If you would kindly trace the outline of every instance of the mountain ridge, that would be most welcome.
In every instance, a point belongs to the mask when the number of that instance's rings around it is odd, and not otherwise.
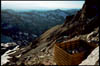
[[[99,33],[98,34],[99,30],[99,16],[97,15],[99,10],[95,9],[98,8],[97,1],[98,0],[85,0],[85,2],[82,9],[76,13],[77,14],[70,16],[65,17],[69,19],[66,19],[64,23],[64,24],[59,25],[55,26],[52,28],[43,33],[40,37],[35,40],[29,45],[25,47],[24,48],[24,49],[21,48],[13,54],[11,55],[12,59],[10,59],[11,61],[6,65],[36,65],[34,64],[39,65],[55,65],[56,63],[51,61],[53,61],[53,47],[56,42],[62,42],[67,41],[73,39],[73,40],[79,38],[91,43],[95,43],[96,46],[100,45],[99,44],[99,35],[98,37]],[[92,6],[94,6],[97,8],[93,8]],[[18,56],[21,55],[18,59],[17,56]],[[94,61],[96,60],[92,60],[90,61]],[[90,11],[93,10],[94,12]]]
[[[16,38],[17,37],[12,37],[12,35],[17,35],[15,36],[19,37],[18,34],[19,36],[20,32],[24,34],[25,33],[31,34],[32,37],[32,34],[36,35],[38,37],[45,31],[50,28],[58,24],[62,24],[65,19],[66,14],[67,15],[76,14],[74,13],[78,10],[74,10],[73,12],[60,10],[59,13],[57,13],[55,12],[59,10],[54,11],[56,10],[42,11],[43,12],[39,11],[27,12],[17,12],[10,9],[8,10],[1,10],[2,20],[1,24],[2,30],[1,28],[2,32],[1,33],[6,36],[15,40]],[[34,36],[31,38],[34,39]],[[40,27],[42,28],[37,28]],[[57,15],[59,16],[56,16]]]

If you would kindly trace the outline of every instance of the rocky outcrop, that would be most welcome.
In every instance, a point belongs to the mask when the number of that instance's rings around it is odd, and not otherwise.
[[[73,40],[77,38],[80,38],[91,43],[92,44],[98,46],[99,42],[98,43],[99,37],[98,39],[99,35],[98,37],[99,33],[98,34],[99,29],[99,19],[98,12],[97,8],[98,10],[98,5],[96,5],[97,0],[86,0],[84,4],[82,9],[79,11],[78,11],[76,15],[74,15],[67,17],[70,19],[66,19],[65,23],[60,25],[58,25],[48,30],[44,33],[38,38],[31,43],[31,44],[26,47],[20,49],[10,56],[14,57],[10,63],[7,64],[10,65],[14,65],[12,64],[21,65],[21,64],[28,65],[41,64],[41,60],[43,65],[43,63],[46,64],[42,61],[45,61],[45,59],[48,54],[50,54],[48,58],[52,58],[49,60],[53,59],[53,46],[55,43],[56,42],[62,42],[73,39]],[[17,56],[19,55],[22,54],[22,56],[13,61],[13,59]],[[35,61],[31,61],[34,59],[35,58],[36,61],[37,60],[38,60],[37,64]],[[89,10],[94,10],[93,12]],[[91,6],[95,6],[95,8],[93,7]],[[93,53],[96,51],[91,52]],[[95,63],[94,61],[93,66]],[[44,54],[46,54],[46,56],[45,56]],[[39,57],[40,55],[41,57]],[[88,57],[90,57],[89,55]],[[42,57],[42,59],[40,58]],[[94,39],[95,38],[97,39]],[[43,56],[42,54],[43,53]],[[35,57],[38,57],[36,58]]]
[[[12,58],[8,55],[15,53],[19,48],[18,47],[20,46],[16,46],[16,47],[12,49],[8,49],[2,56],[1,54],[1,65],[6,64],[8,61],[9,63],[9,58]]]
[[[99,47],[98,47],[96,48],[95,48],[87,58],[88,59],[84,60],[81,64],[78,65],[99,65],[98,61],[99,63]]]
[[[1,55],[7,51],[8,50],[10,50],[17,46],[17,44],[13,42],[9,42],[11,43],[1,43]]]

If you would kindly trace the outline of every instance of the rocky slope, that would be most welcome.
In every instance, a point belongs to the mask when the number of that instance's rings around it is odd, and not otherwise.
[[[5,52],[12,49],[17,46],[17,44],[13,42],[11,43],[1,43],[1,55],[5,53],[3,52]]]
[[[87,58],[87,59],[83,61],[80,65],[99,65],[99,47],[95,48]]]
[[[58,25],[48,30],[44,33],[38,38],[35,40],[29,45],[25,47],[21,48],[15,52],[16,53],[9,55],[13,58],[9,60],[11,61],[6,64],[7,65],[33,65],[35,64],[42,65],[40,64],[45,65],[53,65],[57,64],[53,61],[53,46],[55,43],[56,42],[63,42],[69,40],[73,40],[79,38],[89,42],[92,44],[96,45],[97,47],[99,44],[99,18],[98,14],[99,16],[98,9],[97,0],[86,0],[85,3],[80,11],[77,12],[77,14],[70,16],[65,17],[67,18],[64,23],[65,24]],[[21,57],[16,57],[19,56]],[[91,11],[92,10],[94,11]]]
[[[11,58],[9,55],[16,52],[19,49],[19,46],[16,46],[15,48],[12,49],[8,49],[8,51],[5,52],[3,55],[1,55],[1,65],[5,64],[5,63],[9,62],[9,58]],[[15,43],[9,43],[9,44],[7,44],[8,46],[12,44],[14,45]],[[3,51],[3,50],[0,50]],[[2,49],[2,48],[1,48]]]

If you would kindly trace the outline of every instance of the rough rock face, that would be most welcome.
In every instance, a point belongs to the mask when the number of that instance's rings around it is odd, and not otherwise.
[[[8,50],[10,50],[17,46],[17,44],[13,42],[11,43],[1,43],[1,55],[7,51]]]
[[[10,61],[7,59],[12,58],[8,55],[15,53],[19,48],[18,47],[20,46],[17,46],[11,50],[6,51],[2,56],[1,54],[1,65],[5,64],[6,63]]]
[[[72,38],[80,38],[92,43],[96,43],[95,44],[97,47],[99,43],[98,40],[99,42],[98,34],[99,36],[98,30],[99,32],[99,19],[97,0],[86,0],[84,6],[83,4],[83,8],[79,11],[78,11],[76,15],[68,16],[66,17],[70,18],[64,22],[66,23],[59,25],[58,25],[50,29],[44,33],[38,38],[31,43],[30,45],[23,48],[21,48],[15,53],[11,55],[12,58],[9,64],[8,62],[6,65],[28,65],[41,64],[39,65],[43,64],[46,65],[50,64],[53,65],[56,63],[53,60],[53,46],[55,43],[56,42],[61,42],[72,39],[75,40]],[[21,53],[21,57],[19,58],[16,57],[20,55]],[[50,62],[51,63],[46,64],[44,63],[46,62]],[[94,10],[95,11],[90,11],[90,10]],[[95,6],[95,8],[93,7],[91,6]],[[51,62],[52,60],[54,62]],[[94,50],[93,53],[95,52]],[[90,57],[89,55],[88,57]],[[93,64],[95,64],[94,62]],[[95,38],[97,39],[94,39]]]
[[[95,48],[87,58],[86,60],[85,60],[80,64],[79,65],[98,65],[99,57],[99,47]],[[97,63],[98,64],[96,64],[96,63]]]

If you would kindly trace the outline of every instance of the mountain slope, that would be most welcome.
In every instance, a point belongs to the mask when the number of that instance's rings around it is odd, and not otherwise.
[[[84,39],[86,41],[92,42],[91,43],[95,41],[97,46],[98,46],[99,42],[97,41],[99,41],[99,37],[98,34],[99,36],[98,30],[99,32],[99,19],[98,12],[97,8],[98,9],[97,0],[90,0],[92,1],[86,0],[84,6],[83,4],[83,8],[79,11],[78,10],[77,14],[70,16],[65,17],[67,18],[64,23],[65,24],[58,25],[50,29],[43,33],[40,37],[35,40],[28,46],[24,47],[24,49],[21,48],[15,53],[10,56],[14,57],[12,58],[10,63],[7,64],[10,65],[30,65],[39,64],[50,65],[55,64],[55,62],[51,62],[53,59],[53,46],[55,43],[56,42],[62,42],[66,39],[67,40],[79,38]],[[18,57],[15,57],[19,55],[21,55],[20,58],[16,58]],[[92,39],[89,37],[95,38],[97,39]],[[95,8],[91,6],[95,6],[96,8]],[[94,10],[93,12],[90,10]],[[91,31],[92,33],[90,36]],[[45,63],[47,62],[48,64]]]
[[[35,11],[23,12],[25,11],[21,12],[17,12],[9,9],[5,10],[2,10],[1,12],[1,16],[2,20],[1,25],[2,29],[1,27],[2,33],[1,31],[2,35],[5,35],[2,37],[1,36],[2,40],[7,40],[9,41],[7,42],[11,42],[10,40],[5,38],[5,39],[3,37],[6,36],[12,39],[14,39],[12,40],[18,44],[20,44],[20,43],[24,45],[28,44],[28,42],[30,42],[36,38],[37,37],[38,37],[44,32],[48,29],[56,25],[58,25],[64,23],[65,17],[69,15],[75,14],[77,11],[77,9],[67,10],[69,11],[64,11],[59,9],[55,10],[43,11]],[[6,43],[6,41],[1,41],[1,42]],[[26,42],[23,42],[24,41]]]

